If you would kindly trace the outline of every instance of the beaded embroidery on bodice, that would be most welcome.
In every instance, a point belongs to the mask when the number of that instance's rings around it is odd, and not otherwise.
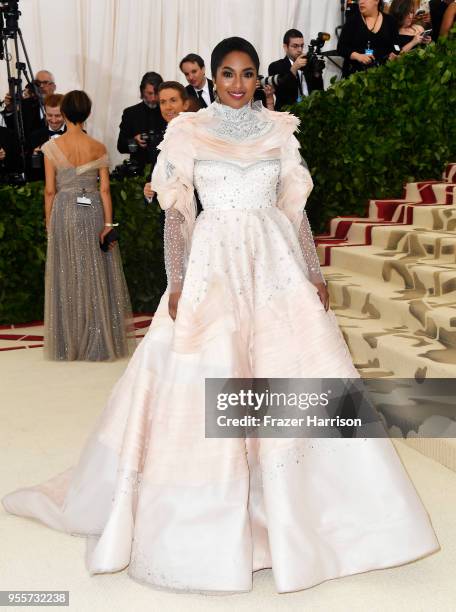
[[[280,160],[271,159],[245,165],[235,162],[208,160],[199,160],[195,162],[194,175],[194,183],[204,210],[215,209],[252,209],[273,207],[276,203],[280,174]]]

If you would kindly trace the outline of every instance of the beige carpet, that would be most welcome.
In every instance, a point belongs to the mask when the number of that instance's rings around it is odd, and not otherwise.
[[[155,590],[132,581],[124,571],[117,574],[89,577],[84,566],[85,541],[47,528],[35,522],[11,516],[0,510],[0,589],[47,590],[70,590],[70,610],[78,612],[176,611],[263,610],[395,612],[399,610],[445,612],[455,610],[456,594],[456,531],[455,526],[456,490],[456,474],[398,441],[397,448],[431,516],[442,547],[440,552],[423,560],[396,568],[372,572],[331,581],[304,591],[279,596],[275,591],[271,570],[264,570],[255,574],[253,591],[249,594],[225,596],[178,595]],[[43,362],[41,348],[0,353],[0,496],[18,487],[42,481],[73,464],[97,414],[101,411],[112,385],[126,365],[126,361],[106,364]]]

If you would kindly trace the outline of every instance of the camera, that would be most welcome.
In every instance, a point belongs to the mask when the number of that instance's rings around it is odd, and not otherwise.
[[[330,40],[331,37],[329,33],[323,32],[319,32],[316,39],[312,39],[308,47],[308,51],[306,56],[308,61],[307,66],[307,70],[316,78],[321,78],[325,65],[325,59],[321,52],[322,49],[326,42]]]
[[[18,8],[18,0],[0,0],[0,32],[4,34],[7,37],[13,37],[17,33],[19,17],[21,14]]]
[[[136,177],[141,175],[144,170],[144,166],[137,161],[131,158],[127,160],[124,160],[122,164],[117,165],[111,173],[110,175],[111,179],[118,180],[122,180],[126,178]]]
[[[6,185],[17,186],[22,186],[26,184],[26,179],[23,173],[15,172],[4,172],[5,166],[0,162],[0,184]]]
[[[154,151],[163,139],[164,134],[165,130],[163,129],[151,129],[146,132],[141,133],[141,139],[147,143],[147,147],[149,151]]]
[[[44,161],[43,160],[43,156],[44,158],[42,151],[34,151],[31,156],[31,167],[34,169],[41,169],[43,166]]]
[[[276,75],[268,76],[258,75],[258,79],[260,82],[260,86],[263,90],[266,85],[270,85],[277,89],[283,82],[287,77],[287,75],[279,74],[274,74]]]

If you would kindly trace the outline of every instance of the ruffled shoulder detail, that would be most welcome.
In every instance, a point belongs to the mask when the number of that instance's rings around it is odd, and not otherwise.
[[[262,112],[267,119],[281,126],[282,129],[286,130],[288,137],[296,131],[298,130],[300,123],[300,119],[294,115],[289,112],[285,112],[273,111],[263,107]]]

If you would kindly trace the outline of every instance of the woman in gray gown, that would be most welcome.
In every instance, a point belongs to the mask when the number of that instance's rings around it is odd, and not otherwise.
[[[131,308],[118,245],[112,242],[105,253],[100,247],[113,226],[112,209],[109,182],[109,160],[104,145],[83,132],[83,125],[91,112],[91,101],[84,91],[71,91],[64,97],[61,108],[67,124],[67,132],[58,139],[53,139],[41,147],[45,157],[46,186],[45,191],[45,213],[48,238],[45,283],[45,312],[44,353],[46,358],[57,360],[87,360],[91,361],[112,360],[129,354],[128,330]]]

